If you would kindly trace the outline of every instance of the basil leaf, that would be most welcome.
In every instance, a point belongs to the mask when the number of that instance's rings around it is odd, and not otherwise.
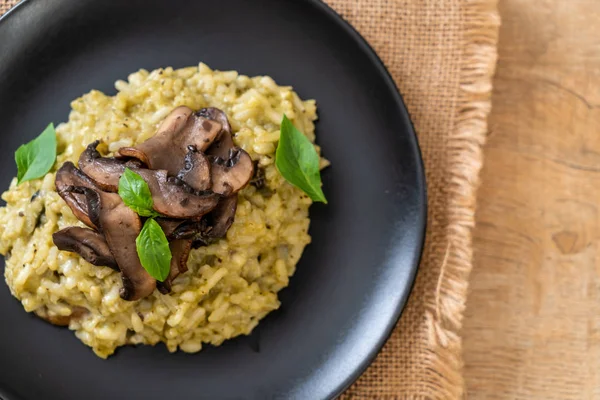
[[[276,153],[276,166],[280,173],[288,182],[304,191],[312,200],[328,204],[321,187],[321,179],[319,167],[319,157],[313,145],[308,138],[299,131],[291,122],[288,118],[284,115],[281,125],[280,138]]]
[[[15,153],[15,159],[18,171],[17,176],[17,184],[27,181],[40,178],[50,171],[56,160],[57,142],[55,129],[53,123],[50,123],[38,137],[27,143],[20,146]]]
[[[136,239],[136,250],[142,265],[147,272],[158,281],[163,282],[169,274],[170,270],[170,264],[172,256],[166,236],[158,223],[153,219],[147,219],[140,233]]]
[[[153,200],[148,185],[141,176],[128,168],[127,167],[119,180],[118,193],[125,204],[139,215],[145,217],[149,217],[158,216],[159,214],[153,210]]]

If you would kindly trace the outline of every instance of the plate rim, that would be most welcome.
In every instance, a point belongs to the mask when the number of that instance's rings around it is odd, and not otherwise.
[[[332,400],[337,398],[362,376],[374,361],[390,338],[406,307],[409,297],[412,293],[424,250],[428,217],[428,196],[424,162],[417,134],[403,97],[397,85],[383,61],[367,39],[349,22],[323,0],[302,0],[315,7],[328,16],[332,23],[336,23],[343,31],[351,37],[361,50],[373,63],[392,91],[402,117],[405,121],[410,134],[410,140],[413,152],[416,156],[417,166],[417,180],[422,201],[418,216],[418,241],[416,257],[409,275],[409,290],[407,290],[394,311],[394,315],[389,322],[382,334],[382,338],[367,356],[338,388],[339,389],[331,393],[327,400]]]
[[[365,37],[361,35],[355,27],[323,0],[298,0],[308,6],[313,7],[326,16],[331,23],[336,25],[356,43],[360,50],[372,63],[381,77],[385,80],[386,86],[390,87],[395,101],[398,105],[397,110],[404,121],[408,132],[409,143],[416,162],[416,177],[418,196],[422,200],[416,213],[416,237],[415,258],[411,261],[412,266],[408,275],[408,288],[396,306],[392,317],[382,332],[381,338],[368,354],[347,377],[328,395],[327,400],[332,400],[337,398],[362,376],[363,374],[374,361],[389,339],[403,314],[409,298],[412,293],[423,256],[427,230],[428,212],[428,191],[423,156],[415,128],[400,90],[383,61]],[[26,6],[34,2],[30,0],[21,0],[0,17],[0,24],[22,12],[26,12]],[[7,394],[6,390],[0,387],[0,400],[25,400]]]

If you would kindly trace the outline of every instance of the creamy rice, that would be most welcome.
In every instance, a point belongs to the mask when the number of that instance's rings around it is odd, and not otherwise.
[[[301,101],[291,87],[280,87],[269,77],[246,77],[234,71],[220,72],[201,65],[175,70],[169,67],[152,71],[141,70],[130,75],[127,81],[116,81],[117,95],[109,96],[94,90],[72,102],[69,120],[57,127],[58,156],[55,168],[43,178],[16,186],[16,178],[2,197],[8,204],[0,209],[0,252],[6,256],[5,278],[13,295],[20,300],[26,311],[47,317],[65,319],[84,308],[89,311],[79,318],[71,318],[69,328],[100,357],[106,358],[122,345],[165,343],[169,351],[198,352],[204,343],[219,345],[225,340],[251,331],[266,314],[279,307],[277,292],[286,286],[305,247],[310,242],[308,209],[312,201],[302,192],[287,183],[276,170],[274,158],[283,113],[310,139],[314,142],[315,101]],[[161,121],[175,106],[186,105],[194,109],[211,106],[220,108],[227,113],[234,133],[234,142],[248,152],[264,171],[266,186],[260,190],[250,185],[240,192],[236,218],[225,239],[209,246],[192,251],[188,263],[189,271],[174,280],[172,294],[162,295],[156,289],[151,296],[135,302],[124,301],[119,297],[120,275],[109,268],[92,266],[74,253],[59,251],[52,242],[52,233],[69,226],[83,226],[56,192],[54,187],[55,171],[65,161],[76,161],[86,145],[97,139],[104,141],[98,149],[110,155],[120,147],[134,145],[151,137]]]

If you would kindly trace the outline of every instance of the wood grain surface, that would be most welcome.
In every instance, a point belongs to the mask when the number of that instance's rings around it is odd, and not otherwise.
[[[475,257],[463,333],[468,398],[475,399],[584,399],[600,398],[600,256],[598,242],[600,231],[600,0],[501,0],[499,6],[503,22],[500,32],[499,63],[494,84],[493,107],[481,186],[478,196],[477,225],[474,238]]]

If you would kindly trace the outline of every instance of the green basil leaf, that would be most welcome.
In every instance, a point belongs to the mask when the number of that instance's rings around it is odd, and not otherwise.
[[[153,277],[162,283],[166,279],[170,271],[170,264],[172,256],[166,236],[158,223],[153,219],[147,219],[140,233],[136,239],[136,247],[139,258],[144,269]]]
[[[128,168],[127,167],[119,180],[118,193],[125,204],[139,215],[145,217],[149,217],[158,216],[159,214],[153,210],[153,200],[148,185],[141,176]]]
[[[17,176],[17,184],[27,181],[40,178],[50,171],[56,160],[57,142],[55,129],[53,123],[50,123],[42,133],[38,137],[27,143],[20,146],[15,153],[15,159],[18,171]]]
[[[288,182],[304,191],[312,200],[328,204],[321,187],[321,179],[319,165],[319,157],[313,145],[308,138],[297,129],[285,115],[284,115],[281,127],[279,144],[276,151],[276,166],[280,173]]]

